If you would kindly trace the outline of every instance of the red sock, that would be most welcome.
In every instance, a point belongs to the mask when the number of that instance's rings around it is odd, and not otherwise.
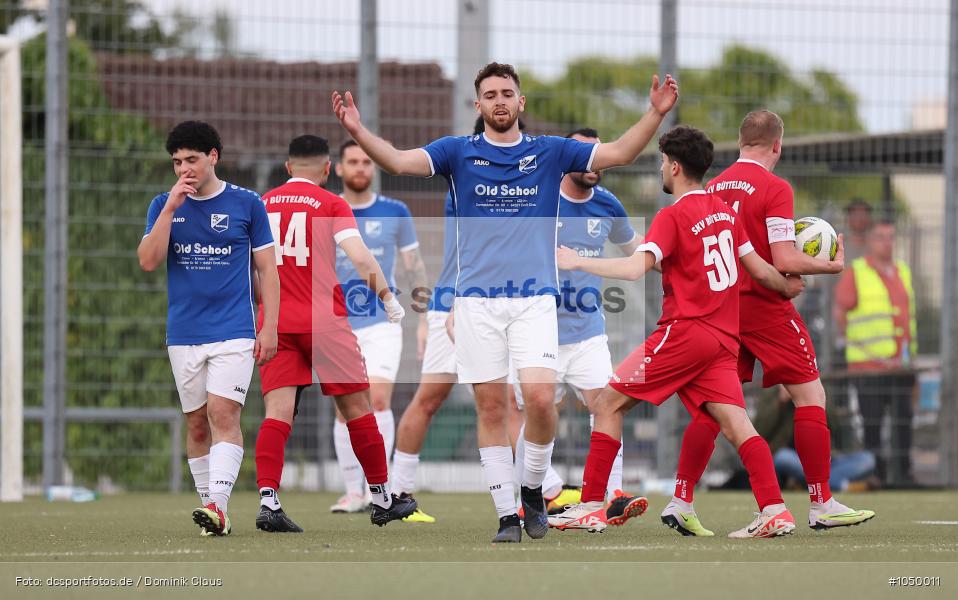
[[[255,458],[257,474],[257,483],[260,488],[267,487],[275,489],[279,489],[284,462],[285,445],[291,432],[291,425],[280,420],[266,418],[261,425],[257,438],[255,452]]]
[[[822,503],[827,502],[831,497],[829,484],[830,474],[830,431],[827,425],[826,414],[824,408],[816,406],[804,406],[795,408],[794,419],[794,437],[795,447],[803,467],[811,501]]]
[[[781,491],[775,471],[772,456],[768,444],[761,436],[756,435],[748,439],[739,447],[738,452],[748,473],[751,487],[760,511],[769,505],[783,503]]]
[[[346,422],[353,451],[363,469],[366,479],[369,484],[381,485],[386,483],[388,475],[384,440],[379,430],[375,416],[371,412],[360,417]]]
[[[592,431],[590,442],[590,446],[583,475],[583,484],[581,498],[581,502],[604,501],[612,466],[621,445],[621,442],[604,433]]]
[[[693,502],[694,488],[706,468],[714,449],[714,442],[720,430],[718,422],[702,419],[695,419],[690,422],[685,431],[680,451],[674,496],[689,503]]]

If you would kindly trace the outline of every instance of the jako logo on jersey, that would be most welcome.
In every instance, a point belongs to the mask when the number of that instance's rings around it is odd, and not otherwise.
[[[185,223],[186,221],[185,217],[174,217],[172,221],[174,223]]]
[[[587,230],[588,234],[592,237],[599,237],[601,233],[601,219],[597,219],[589,218],[587,221]]]
[[[229,225],[229,216],[225,214],[220,214],[212,213],[211,216],[211,227],[213,230],[221,233],[227,230]]]
[[[520,159],[518,166],[519,171],[525,174],[529,174],[536,170],[537,166],[536,161],[536,155],[530,155]]]
[[[489,166],[490,164],[489,160],[475,159],[473,164],[475,165],[473,166]]]
[[[367,236],[377,237],[382,234],[382,221],[365,221],[365,232]]]

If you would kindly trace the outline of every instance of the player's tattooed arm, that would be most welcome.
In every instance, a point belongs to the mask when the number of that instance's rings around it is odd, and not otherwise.
[[[756,252],[752,251],[740,258],[741,263],[754,280],[764,287],[774,290],[787,298],[793,298],[799,295],[805,286],[805,282],[801,277],[793,275],[784,276],[772,265],[768,263]]]
[[[418,247],[401,252],[404,268],[409,277],[412,290],[428,290],[428,277],[424,262]]]
[[[350,135],[380,168],[393,175],[411,175],[429,177],[433,175],[428,157],[421,149],[399,150],[387,141],[371,132],[362,125],[360,114],[351,93],[347,90],[343,96],[335,90],[332,94],[333,112]]]
[[[401,252],[404,268],[409,277],[412,291],[411,297],[415,302],[417,298],[430,297],[432,292],[428,288],[428,277],[424,262],[419,247]],[[428,337],[428,323],[426,319],[426,311],[424,306],[417,306],[412,306],[419,314],[419,322],[417,328],[417,352],[418,360],[422,360],[424,355],[426,342]]]
[[[608,168],[631,164],[654,137],[664,117],[673,107],[677,101],[679,92],[677,83],[670,75],[666,75],[665,80],[660,84],[658,76],[654,74],[649,94],[650,106],[645,115],[619,138],[613,142],[599,144],[596,149],[591,168],[594,172]]]
[[[582,257],[573,249],[561,245],[556,251],[557,263],[558,268],[565,270],[580,270],[607,278],[611,278],[634,281],[640,278],[653,268],[657,259],[652,252],[637,252],[627,257],[613,258],[600,258]]]
[[[844,251],[843,234],[838,235],[838,250],[834,260],[826,261],[809,256],[796,247],[794,241],[775,242],[770,245],[772,261],[776,269],[782,272],[796,275],[825,274],[839,274],[844,268]]]

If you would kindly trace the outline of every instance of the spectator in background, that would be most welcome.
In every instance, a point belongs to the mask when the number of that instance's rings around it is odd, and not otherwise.
[[[853,384],[857,391],[859,409],[863,420],[865,449],[874,453],[877,459],[877,474],[885,483],[908,484],[912,482],[910,453],[912,432],[913,396],[916,378],[911,364],[917,349],[916,338],[915,299],[910,268],[905,263],[894,259],[895,224],[887,220],[874,223],[868,234],[866,255],[851,262],[852,269],[846,269],[836,288],[834,305],[836,330],[839,338],[844,338],[846,359]],[[891,451],[890,464],[883,456],[881,444],[881,428],[886,409],[891,415]]]
[[[777,386],[760,396],[756,406],[757,410],[754,422],[757,431],[766,439],[773,453],[775,469],[783,487],[805,487],[804,472],[799,456],[794,447],[793,405],[784,387]],[[873,486],[875,482],[870,481],[875,468],[875,457],[872,452],[843,447],[840,442],[849,441],[851,437],[847,433],[851,426],[846,411],[830,402],[826,405],[828,426],[832,433],[833,445],[829,485],[831,489],[861,491]]]
[[[845,207],[846,217],[846,228],[844,240],[845,246],[845,256],[846,264],[850,264],[854,260],[865,255],[867,247],[867,235],[873,224],[872,213],[872,206],[861,198],[855,198]]]

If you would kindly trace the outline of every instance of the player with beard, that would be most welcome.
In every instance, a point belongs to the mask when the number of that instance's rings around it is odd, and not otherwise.
[[[551,458],[557,420],[554,402],[555,374],[558,363],[558,329],[555,297],[560,293],[555,257],[560,182],[565,173],[599,170],[631,163],[651,140],[663,118],[678,99],[678,86],[669,74],[662,83],[654,75],[649,93],[650,106],[643,118],[613,143],[590,144],[569,138],[527,135],[519,131],[517,120],[525,106],[518,75],[512,66],[493,62],[482,68],[475,79],[476,109],[486,122],[483,135],[441,138],[423,148],[399,150],[364,127],[350,92],[332,94],[333,109],[343,126],[375,162],[389,173],[428,177],[439,174],[446,178],[453,198],[457,222],[457,271],[455,309],[456,359],[459,382],[474,384],[481,465],[499,517],[499,528],[493,542],[520,542],[521,528],[515,504],[512,449],[508,437],[507,382],[511,358],[517,370],[526,406],[525,455],[520,491],[526,533],[534,539],[545,536],[549,526],[541,487]]]
[[[572,387],[577,397],[590,409],[613,373],[602,303],[602,278],[585,272],[560,270],[560,305],[558,309],[558,330],[559,352],[557,375],[556,405],[562,402],[566,384]],[[571,247],[583,256],[603,257],[606,240],[616,245],[625,256],[633,254],[640,241],[622,204],[614,194],[600,185],[602,172],[566,173],[560,185],[558,245]],[[561,511],[566,505],[578,503],[580,498],[579,488],[564,485],[562,478],[550,464],[543,485],[543,492],[550,513]],[[608,486],[607,500],[627,503],[631,500],[622,493],[622,453],[620,449],[613,466]],[[570,132],[566,137],[589,143],[600,143],[597,131],[589,127]],[[516,442],[516,465],[521,466],[524,453],[523,433],[521,429]],[[520,386],[515,386],[518,405],[521,410],[523,403]]]
[[[336,173],[343,181],[342,196],[351,207],[364,242],[378,261],[390,288],[395,290],[395,267],[397,252],[411,280],[411,288],[424,289],[428,284],[412,217],[408,208],[403,202],[373,192],[371,188],[375,166],[364,150],[355,141],[347,140],[340,147]],[[342,249],[337,249],[337,275],[341,284],[350,324],[358,340],[367,367],[373,412],[385,442],[387,458],[391,457],[395,438],[395,422],[391,407],[392,392],[399,368],[402,351],[402,326],[398,323],[390,322],[382,304]],[[352,449],[346,422],[341,413],[337,412],[334,428],[334,445],[346,492],[330,509],[333,513],[350,513],[365,510],[371,500],[363,480],[363,470]],[[424,343],[427,328],[426,315],[421,313],[418,332],[420,345]]]

